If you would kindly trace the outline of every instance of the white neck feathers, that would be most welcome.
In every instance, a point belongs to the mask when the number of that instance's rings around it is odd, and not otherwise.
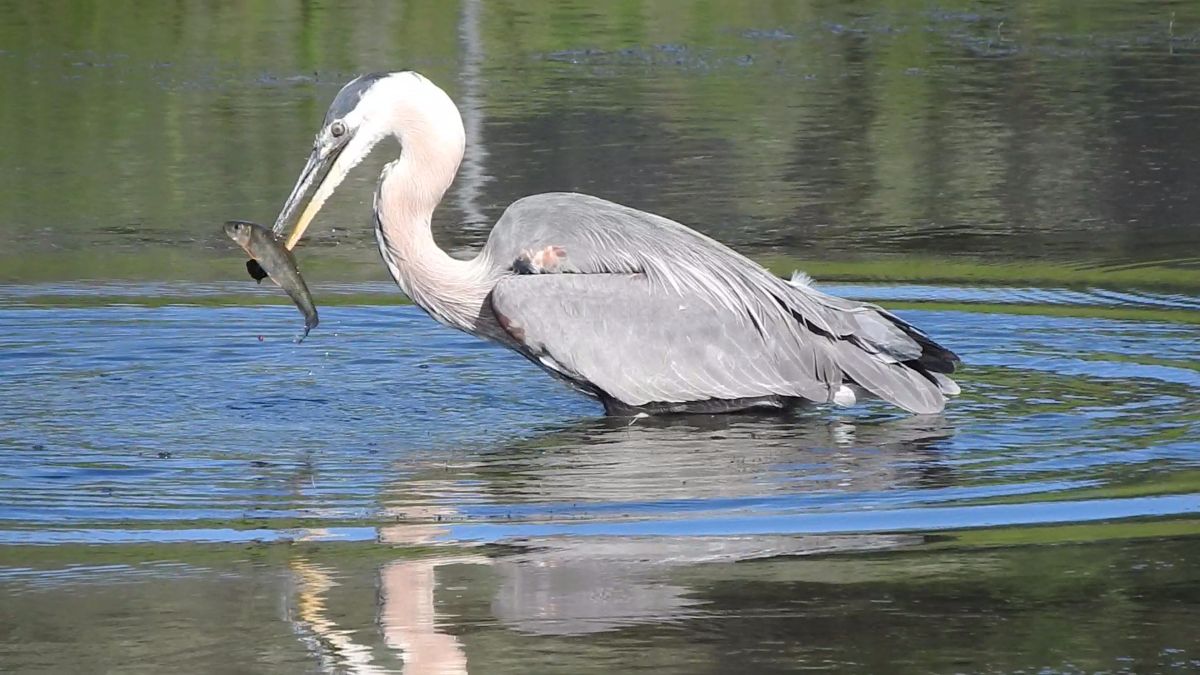
[[[452,182],[464,153],[465,133],[459,112],[449,97],[437,86],[415,73],[400,73],[378,83],[371,95],[386,96],[390,118],[385,123],[402,145],[401,157],[385,166],[375,198],[376,232],[381,253],[395,281],[411,299],[443,324],[464,330],[475,328],[482,305],[490,286],[487,270],[475,261],[463,261],[452,258],[435,244],[431,231],[432,214]]]

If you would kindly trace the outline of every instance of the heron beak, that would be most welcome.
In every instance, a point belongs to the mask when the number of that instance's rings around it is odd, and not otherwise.
[[[312,151],[291,193],[283,207],[273,227],[276,237],[282,236],[286,230],[290,229],[284,245],[290,251],[300,239],[325,202],[344,177],[347,170],[333,171],[344,148],[346,143],[330,144],[324,148],[318,145]]]

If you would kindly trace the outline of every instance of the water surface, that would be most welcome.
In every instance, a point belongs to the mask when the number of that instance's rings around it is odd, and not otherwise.
[[[10,132],[0,170],[0,671],[59,672],[72,669],[291,672],[708,672],[831,669],[861,672],[1143,672],[1200,668],[1200,572],[1200,261],[1197,257],[1200,13],[1189,3],[950,3],[476,3],[177,5],[0,3],[0,121]],[[782,274],[803,267],[832,293],[883,303],[963,356],[962,392],[941,415],[910,417],[879,403],[774,416],[612,420],[514,354],[439,327],[398,295],[379,262],[368,220],[372,185],[390,150],[376,153],[327,207],[298,256],[321,307],[322,325],[299,345],[300,316],[277,291],[252,285],[218,223],[233,217],[270,221],[290,188],[329,98],[355,72],[413,66],[447,88],[463,108],[472,150],[434,225],[440,242],[459,254],[477,248],[506,204],[529,192],[578,189],[665,214],[728,242]]]

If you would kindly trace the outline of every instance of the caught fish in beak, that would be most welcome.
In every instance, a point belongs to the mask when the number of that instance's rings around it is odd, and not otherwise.
[[[310,292],[299,271],[295,260],[291,253],[275,236],[270,229],[258,224],[244,221],[229,221],[224,226],[224,232],[248,253],[253,258],[247,264],[248,271],[259,281],[268,276],[286,291],[305,317],[305,327],[301,342],[319,322],[317,311]],[[261,277],[256,275],[255,270],[261,273]]]
[[[228,221],[224,231],[253,257],[246,264],[247,273],[258,282],[269,277],[283,288],[305,315],[305,337],[318,322],[315,305],[291,253],[325,203],[351,170],[365,158],[386,133],[388,127],[380,122],[387,118],[393,107],[387,104],[388,98],[370,94],[373,85],[389,77],[385,72],[360,76],[345,85],[334,99],[316,136],[309,156],[272,229],[244,221]]]

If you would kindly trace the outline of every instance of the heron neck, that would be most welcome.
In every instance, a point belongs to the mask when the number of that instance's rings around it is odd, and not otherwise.
[[[377,237],[381,253],[396,283],[419,306],[440,322],[467,332],[478,332],[479,317],[491,284],[484,265],[478,260],[458,260],[447,254],[434,241],[431,230],[432,215],[454,177],[462,157],[462,141],[439,136],[431,127],[414,129],[410,126],[401,138],[403,149],[401,158],[389,164],[384,170],[376,197]]]

